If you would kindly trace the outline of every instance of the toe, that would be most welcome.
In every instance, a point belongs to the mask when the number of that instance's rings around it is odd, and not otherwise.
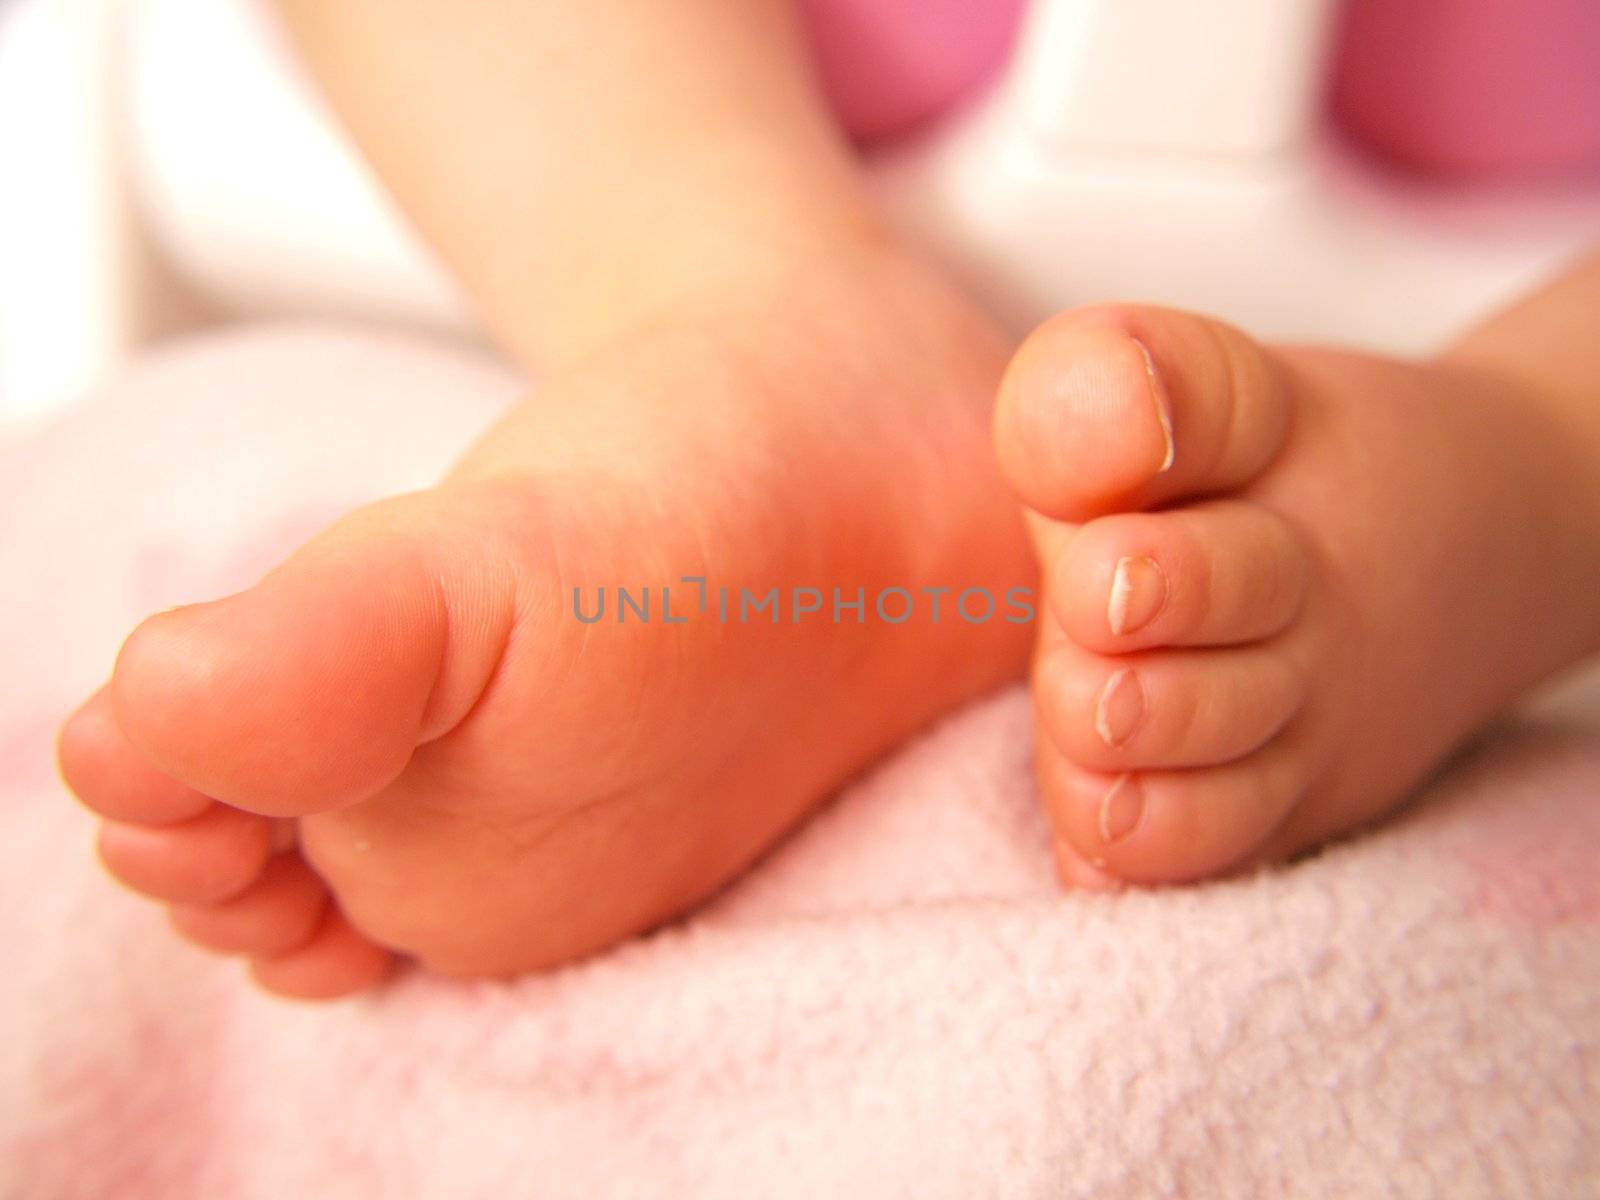
[[[1282,632],[1297,615],[1307,587],[1311,560],[1297,534],[1283,518],[1257,505],[1236,500],[1219,500],[1152,513],[1119,514],[1088,522],[1066,539],[1049,571],[1051,609],[1069,636],[1080,645],[1107,654],[1158,646],[1221,646],[1255,641]]]
[[[269,957],[280,957],[306,944],[318,928],[329,899],[327,889],[296,852],[274,855],[251,885],[227,900],[215,905],[173,905],[169,914],[175,928],[186,938],[206,948],[222,952]]]
[[[1286,734],[1250,756],[1222,766],[1186,771],[1159,771],[1116,774],[1084,770],[1050,746],[1040,750],[1041,786],[1057,835],[1068,841],[1089,863],[1105,873],[1128,882],[1152,884],[1188,882],[1221,874],[1243,862],[1284,821],[1309,786],[1304,756]]]
[[[1063,887],[1072,891],[1097,892],[1113,892],[1121,890],[1124,885],[1121,881],[1091,865],[1065,837],[1055,837],[1052,842],[1052,852],[1057,878]]]
[[[1260,748],[1279,732],[1296,712],[1304,696],[1301,675],[1286,653],[1273,642],[1235,649],[1154,651],[1109,658],[1086,651],[1063,638],[1040,655],[1034,674],[1035,700],[1043,732],[1067,759],[1085,769],[1110,772],[1201,767],[1228,762]]]
[[[120,653],[111,688],[117,719],[131,741],[168,773],[229,805],[272,816],[295,816],[337,808],[371,795],[399,774],[416,745],[460,720],[492,672],[513,613],[503,576],[484,560],[472,512],[457,513],[427,493],[363,509],[331,528],[258,584],[235,596],[158,615],[137,628]]]
[[[393,967],[393,955],[355,930],[337,908],[329,905],[311,939],[283,956],[256,958],[250,967],[255,980],[264,988],[286,998],[313,1000],[334,999],[372,989],[383,981]]]
[[[185,821],[202,814],[211,804],[210,798],[159,770],[124,735],[115,718],[107,691],[102,688],[63,724],[57,747],[59,766],[65,782],[88,808],[113,821],[135,824],[159,825]]]
[[[178,903],[207,904],[219,902],[243,891],[261,873],[271,853],[271,832],[268,821],[215,803],[199,816],[177,824],[155,827],[109,822],[103,824],[98,841],[100,855],[109,872],[126,885],[153,898]]]
[[[1286,374],[1261,346],[1233,328],[1205,318],[1151,307],[1105,306],[1065,313],[1041,325],[1017,353],[1003,381],[995,417],[996,450],[1004,470],[1026,505],[1056,520],[1082,521],[1111,512],[1145,509],[1180,497],[1215,493],[1237,487],[1258,475],[1276,454],[1286,431],[1289,410]]]

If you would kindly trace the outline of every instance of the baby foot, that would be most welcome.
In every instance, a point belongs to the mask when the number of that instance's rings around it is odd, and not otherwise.
[[[997,594],[1032,580],[1026,533],[993,463],[984,427],[1006,348],[989,327],[917,276],[871,305],[843,300],[704,330],[661,331],[547,385],[486,438],[442,487],[367,507],[340,521],[243,594],[151,617],[124,645],[112,679],[64,728],[60,756],[67,781],[105,820],[99,847],[112,873],[169,906],[178,930],[206,947],[247,955],[266,988],[297,996],[340,996],[380,981],[397,951],[449,975],[506,975],[579,957],[677,915],[731,879],[844,780],[941,711],[1022,671],[1032,631],[1023,623],[917,619],[890,627],[849,603],[887,588],[985,587]],[[619,586],[648,597],[650,619],[620,605]],[[777,588],[779,609],[746,609]]]
[[[1292,855],[1389,812],[1453,749],[1531,684],[1596,648],[1594,506],[1588,476],[1550,405],[1531,388],[1458,364],[1413,365],[1322,351],[1266,349],[1224,325],[1177,312],[1110,306],[1059,316],[1035,333],[1015,358],[1003,384],[994,433],[1004,471],[1031,512],[1046,588],[1034,668],[1040,785],[1057,833],[1057,862],[1067,883],[1092,887],[1185,881]]]

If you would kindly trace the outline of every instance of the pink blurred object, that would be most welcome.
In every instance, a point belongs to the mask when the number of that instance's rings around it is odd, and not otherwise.
[[[95,867],[90,819],[65,797],[49,766],[52,726],[104,676],[121,636],[148,611],[244,586],[319,523],[366,498],[428,484],[522,386],[483,356],[396,335],[305,328],[239,330],[159,351],[49,431],[0,451],[0,663],[0,800],[7,824],[0,842],[0,1195],[19,1200],[316,1200],[569,1198],[1077,1200],[1600,1196],[1600,901],[1600,738],[1593,733],[1507,732],[1450,769],[1411,815],[1293,867],[1207,887],[1095,897],[1057,892],[1030,775],[1030,706],[1021,687],[955,715],[859,782],[714,904],[672,928],[567,969],[506,984],[456,984],[406,974],[376,997],[317,1009],[272,1001],[249,988],[240,969],[182,946],[155,909],[117,890]]]
[[[1483,176],[1600,173],[1600,4],[1592,0],[1350,0],[1335,69],[1334,105],[1340,120],[1358,137],[1409,166],[1442,173]]]
[[[1011,53],[1027,0],[804,0],[802,7],[812,38],[819,76],[839,118],[854,138],[867,143],[902,134],[953,110],[999,73]]]
[[[1332,0],[804,0],[820,78],[852,134],[874,148],[865,165],[874,195],[897,230],[940,261],[1018,333],[1064,307],[1121,296],[1205,311],[1275,340],[1337,340],[1400,353],[1431,353],[1594,241],[1599,180],[1480,197],[1475,189],[1424,188],[1332,149],[1324,135]],[[0,418],[45,414],[163,335],[246,316],[338,315],[480,334],[472,307],[354,150],[261,0],[12,0],[0,29],[0,162],[17,164],[0,189]],[[1530,137],[1514,122],[1487,140],[1478,80],[1458,81],[1483,54],[1426,57],[1420,14],[1434,14],[1447,31],[1485,0],[1357,8],[1345,106],[1374,139],[1425,160],[1459,144],[1495,163],[1567,161],[1598,83],[1578,57],[1600,7],[1578,8],[1560,60],[1498,64],[1535,89]],[[1553,0],[1508,1],[1483,15],[1491,32],[1508,12],[1557,13]],[[1430,99],[1453,123],[1443,143],[1427,132]],[[1398,59],[1398,87],[1384,83],[1385,55]]]

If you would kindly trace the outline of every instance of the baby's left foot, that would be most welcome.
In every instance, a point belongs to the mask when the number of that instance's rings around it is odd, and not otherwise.
[[[1533,683],[1599,647],[1595,472],[1578,451],[1559,404],[1518,382],[1456,363],[1414,365],[1325,351],[1263,349],[1232,328],[1177,312],[1117,306],[1077,312],[1051,320],[1018,353],[1003,387],[996,422],[997,447],[1010,482],[1033,513],[1047,592],[1034,671],[1040,784],[1057,833],[1057,859],[1066,882],[1084,886],[1185,881],[1295,854],[1390,811],[1452,750]]]

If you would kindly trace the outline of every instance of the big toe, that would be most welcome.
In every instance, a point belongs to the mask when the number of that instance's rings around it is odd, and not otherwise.
[[[1008,479],[1026,505],[1053,520],[1082,521],[1112,512],[1143,510],[1182,497],[1219,493],[1246,484],[1271,462],[1283,440],[1289,410],[1284,370],[1268,352],[1241,332],[1218,322],[1180,312],[1140,306],[1103,306],[1065,313],[1046,322],[1028,338],[1011,363],[1001,387],[995,418],[995,448]]]
[[[481,545],[458,528],[470,515],[425,493],[360,509],[332,527],[251,588],[231,597],[159,614],[138,626],[119,654],[110,689],[118,726],[161,771],[228,805],[269,816],[294,816],[341,807],[372,794],[400,773],[417,744],[460,718],[491,672],[506,603],[502,580],[477,554]]]

